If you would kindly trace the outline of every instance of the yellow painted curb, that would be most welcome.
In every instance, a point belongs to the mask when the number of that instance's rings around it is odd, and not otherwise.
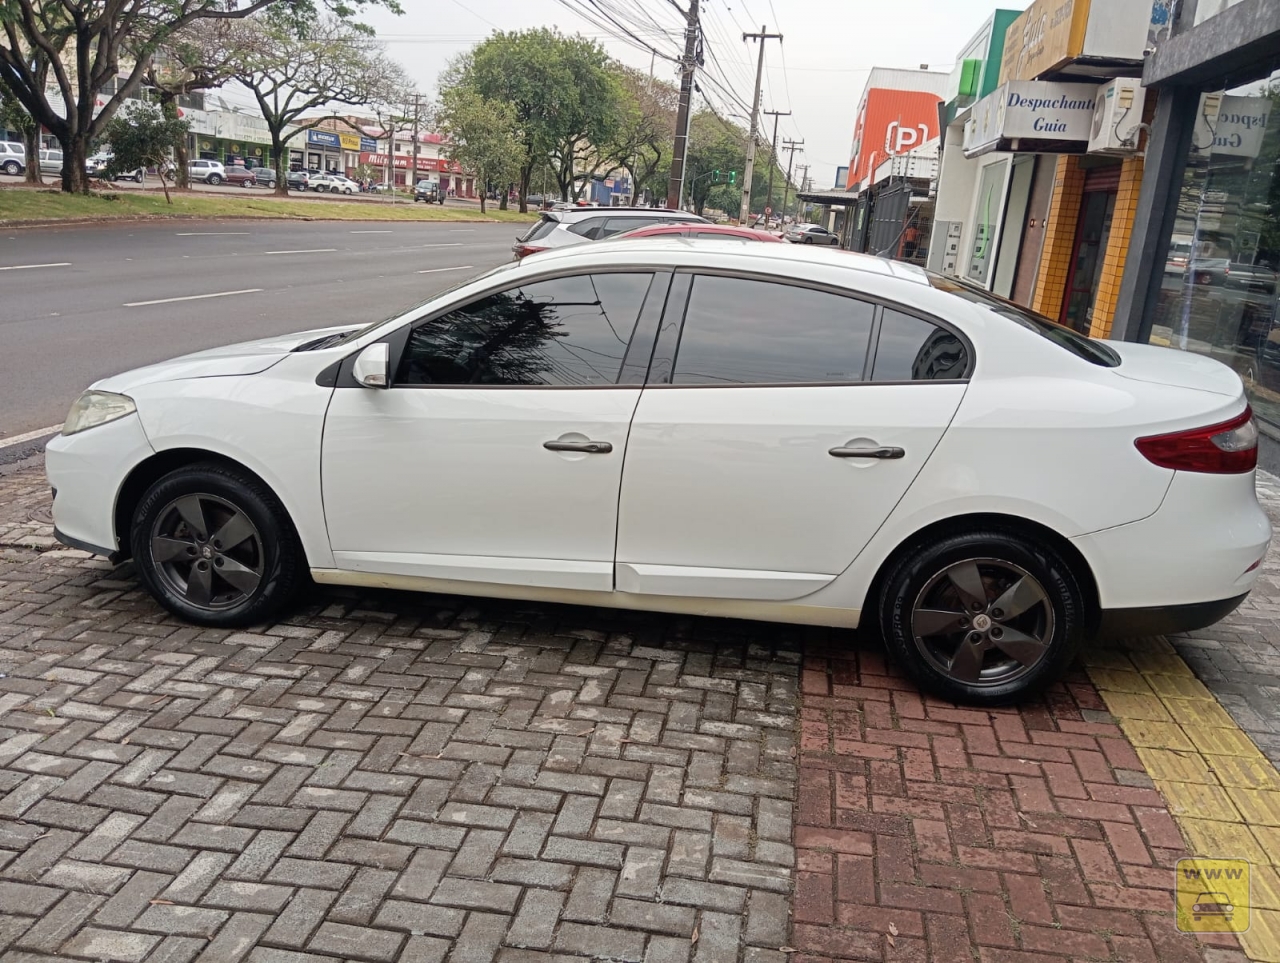
[[[1167,639],[1157,637],[1130,640],[1084,655],[1087,672],[1164,799],[1193,856],[1249,859],[1252,863],[1250,929],[1236,936],[1249,959],[1261,963],[1280,963],[1280,773],[1190,670]]]

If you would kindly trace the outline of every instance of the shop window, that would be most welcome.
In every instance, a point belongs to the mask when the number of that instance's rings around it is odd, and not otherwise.
[[[1267,79],[1202,96],[1182,181],[1150,341],[1209,355],[1233,367],[1243,378],[1257,417],[1280,427],[1280,320],[1277,316],[1277,275],[1280,270],[1280,70]]]

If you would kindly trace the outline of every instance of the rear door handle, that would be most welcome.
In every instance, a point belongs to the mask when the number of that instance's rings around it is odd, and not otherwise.
[[[905,457],[905,449],[898,447],[878,447],[860,448],[836,447],[829,450],[829,455],[840,458],[855,458],[888,460],[899,459]]]
[[[567,441],[553,440],[545,442],[543,446],[547,450],[564,452],[609,453],[614,449],[610,442],[586,441]]]

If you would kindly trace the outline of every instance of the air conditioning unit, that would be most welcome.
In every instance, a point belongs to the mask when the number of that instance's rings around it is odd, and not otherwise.
[[[1145,91],[1137,78],[1116,78],[1100,86],[1096,95],[1091,132],[1087,150],[1090,154],[1127,155],[1136,153],[1145,100]]]

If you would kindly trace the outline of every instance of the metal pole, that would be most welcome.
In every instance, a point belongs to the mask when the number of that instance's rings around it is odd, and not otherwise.
[[[699,0],[689,0],[690,4],[687,14],[686,40],[684,55],[681,62],[681,84],[679,104],[676,119],[673,155],[667,194],[667,208],[678,208],[684,191],[685,170],[688,146],[693,81],[696,67],[697,45],[699,33]]]
[[[768,34],[766,25],[762,25],[761,31],[755,34],[743,33],[743,41],[756,40],[760,43],[756,76],[743,182],[743,193],[740,208],[739,223],[744,224],[749,220],[752,181],[753,175],[763,72],[765,40],[772,39],[782,40],[782,34]]]
[[[768,195],[767,206],[772,209],[773,203],[773,192],[774,170],[777,165],[777,142],[778,120],[779,116],[791,116],[791,111],[784,112],[774,111],[764,111],[763,114],[774,116],[773,136],[771,140],[771,146],[768,185]]]
[[[795,151],[803,145],[804,141],[802,139],[798,141],[783,141],[784,149],[789,150],[789,157],[786,181],[784,184],[784,192],[782,208],[783,216],[785,217],[787,206]]]

